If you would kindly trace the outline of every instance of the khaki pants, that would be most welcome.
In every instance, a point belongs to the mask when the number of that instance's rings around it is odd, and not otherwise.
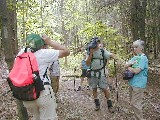
[[[50,85],[45,85],[44,88],[45,86],[45,90],[41,91],[40,96],[39,98],[33,101],[23,101],[24,106],[27,108],[27,109],[33,116],[32,120],[58,120],[57,114],[56,111],[57,106],[55,98],[55,94],[54,94],[52,89]]]
[[[59,86],[59,76],[50,76],[51,81],[51,85],[53,89],[53,92],[56,93],[58,92]]]
[[[142,105],[143,101],[144,93],[145,89],[141,88],[130,87],[130,102],[133,110],[135,114],[136,119],[139,120],[143,120],[143,110],[142,112],[143,103]]]

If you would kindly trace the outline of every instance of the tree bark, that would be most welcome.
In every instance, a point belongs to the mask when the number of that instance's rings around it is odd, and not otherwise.
[[[135,40],[140,39],[145,40],[145,25],[146,9],[147,1],[145,0],[131,0],[131,22],[130,20],[131,24],[130,22],[131,29],[133,40]]]
[[[139,10],[138,15],[139,23],[138,21],[139,24],[139,33],[140,39],[144,40],[145,42],[145,25],[146,11],[147,1],[145,0],[141,0],[141,2],[139,2],[139,7],[138,12]]]
[[[137,27],[138,23],[137,25],[138,21],[137,14],[137,9],[138,9],[136,1],[138,0],[131,0],[131,8],[130,6],[131,10],[131,19],[130,24],[132,35],[133,40],[139,39],[138,38],[138,25]]]

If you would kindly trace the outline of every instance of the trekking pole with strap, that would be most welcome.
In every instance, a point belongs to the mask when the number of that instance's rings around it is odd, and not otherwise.
[[[115,74],[116,86],[116,95],[117,107],[118,112],[119,110],[119,92],[118,94],[119,87],[118,82],[117,73],[116,60],[114,58],[114,66],[115,72],[114,70]],[[115,41],[115,49],[116,47],[115,52],[118,52],[116,51],[117,47],[117,43]]]
[[[116,63],[114,59],[114,66],[115,72],[114,70],[115,74],[116,86],[116,96],[117,108],[118,112],[120,108],[119,107],[119,93],[118,92],[119,88],[117,74],[117,72]]]

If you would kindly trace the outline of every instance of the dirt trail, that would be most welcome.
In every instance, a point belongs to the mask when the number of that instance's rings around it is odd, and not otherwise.
[[[58,94],[58,112],[59,120],[134,120],[133,113],[134,112],[130,109],[129,102],[128,86],[124,83],[123,82],[119,83],[121,84],[118,90],[118,103],[116,98],[117,94],[116,90],[111,91],[112,95],[112,99],[116,110],[115,113],[110,113],[108,112],[106,100],[101,90],[98,90],[99,96],[99,98],[101,102],[101,107],[100,111],[94,111],[94,105],[92,96],[91,91],[85,88],[81,91],[75,91],[74,88],[74,83],[73,78],[60,79],[60,88]],[[144,108],[144,115],[146,120],[160,120],[160,113],[156,111],[159,109],[155,110],[155,109],[153,105],[151,105],[151,101],[154,99],[155,105],[158,105],[157,107],[158,109],[160,106],[159,101],[154,98],[151,98],[150,99],[148,93],[145,97],[146,100]],[[76,80],[76,88],[78,87],[80,80],[78,77]]]
[[[101,109],[98,111],[94,111],[94,105],[92,95],[90,90],[86,90],[86,88],[85,88],[81,91],[75,91],[74,88],[74,82],[73,78],[61,78],[60,81],[60,87],[59,91],[57,95],[58,101],[58,111],[57,111],[59,118],[59,120],[134,120],[133,116],[133,112],[132,112],[128,103],[129,99],[128,88],[127,84],[122,81],[120,81],[119,85],[118,94],[119,98],[117,103],[116,95],[117,95],[116,89],[111,91],[112,95],[112,98],[116,111],[114,114],[109,113],[107,108],[107,104],[103,94],[101,90],[98,90],[100,102],[101,102]],[[6,73],[3,73],[3,76],[1,76],[0,83],[0,120],[18,120],[17,113],[15,100],[12,96],[10,92],[6,93],[9,89],[8,85],[5,78],[6,78]],[[144,116],[146,120],[160,120],[160,89],[159,87],[151,86],[152,87],[148,87],[145,95],[144,112]],[[76,78],[76,88],[78,87],[80,80],[79,78]],[[114,80],[113,78],[114,84],[112,85],[115,85],[115,78]],[[113,87],[116,88],[115,86]]]

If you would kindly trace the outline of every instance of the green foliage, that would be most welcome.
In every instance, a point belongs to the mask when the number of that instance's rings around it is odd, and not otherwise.
[[[63,3],[51,0],[45,0],[41,1],[37,0],[29,0],[22,2],[23,1],[17,2],[17,18],[18,32],[19,44],[20,46],[24,45],[25,41],[26,34],[31,33],[46,34],[50,36],[55,40],[59,41],[59,42],[63,43],[65,42],[64,37],[64,35],[66,35],[67,43],[68,47],[74,50],[76,48],[82,45],[84,47],[85,43],[90,41],[90,39],[94,36],[99,36],[106,45],[106,49],[112,52],[117,53],[119,57],[126,56],[124,50],[124,43],[128,40],[122,36],[117,30],[111,27],[106,24],[107,20],[102,19],[102,21],[96,21],[96,17],[94,15],[95,10],[94,7],[96,6],[91,6],[92,1],[87,1],[83,0],[79,1],[75,0],[68,0],[63,2]],[[71,55],[67,57],[68,61],[72,61],[73,62],[68,62],[68,64],[67,68],[72,68],[79,66],[82,57],[82,53],[80,53],[75,56]],[[62,29],[62,25],[64,25],[64,30]],[[67,66],[62,64],[62,67]]]
[[[68,56],[67,58],[68,64],[67,65],[63,64],[65,63],[64,60],[66,59],[62,58],[64,59],[60,59],[61,67],[63,69],[67,71],[72,70],[70,71],[74,71],[74,68],[76,68],[76,71],[80,71],[81,59],[82,61],[83,57],[82,54],[77,54],[76,56],[72,55]],[[82,73],[80,72],[76,73],[80,75]]]
[[[18,38],[22,39],[24,39],[18,42],[20,42],[19,45],[22,46],[25,42],[26,33],[27,34],[32,33],[42,34],[46,34],[50,36],[53,35],[53,29],[51,25],[51,19],[53,18],[53,14],[51,10],[50,12],[50,8],[53,6],[48,7],[46,3],[45,0],[41,6],[40,1],[36,0],[35,1],[31,0],[27,0],[29,1],[19,2],[17,4],[17,16],[18,34]],[[57,34],[55,34],[56,39],[57,38]],[[45,15],[44,12],[44,11],[47,11]],[[49,16],[51,17],[48,17]],[[58,37],[59,39],[59,36]]]

